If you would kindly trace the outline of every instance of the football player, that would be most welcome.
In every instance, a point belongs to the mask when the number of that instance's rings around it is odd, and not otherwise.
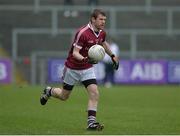
[[[111,57],[112,63],[112,67],[117,70],[119,66],[119,61],[117,57],[113,54],[109,47],[109,45],[106,41],[106,33],[104,30],[106,19],[106,17],[105,12],[99,9],[95,9],[91,14],[89,23],[85,25],[78,29],[75,36],[67,58],[65,62],[65,64],[62,77],[63,81],[63,88],[50,87],[46,87],[43,91],[42,95],[40,98],[40,104],[45,105],[50,97],[58,98],[59,99],[64,101],[68,99],[72,91],[75,84],[75,83],[80,82],[83,84],[87,91],[88,97],[87,114],[88,112],[87,119],[87,129],[90,130],[101,130],[105,127],[100,123],[96,121],[96,115],[99,97],[99,93],[97,85],[97,83],[93,66],[93,64],[98,63],[88,57],[88,51],[90,47],[96,44],[102,45],[104,48],[107,54]]]

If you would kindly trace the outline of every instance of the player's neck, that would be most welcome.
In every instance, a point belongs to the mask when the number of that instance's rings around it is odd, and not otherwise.
[[[95,33],[99,33],[100,30],[95,27],[91,22],[90,25],[91,27]]]

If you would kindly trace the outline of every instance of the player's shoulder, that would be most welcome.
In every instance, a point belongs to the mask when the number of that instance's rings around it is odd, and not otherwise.
[[[106,31],[104,30],[102,30],[102,33],[106,35]]]
[[[81,33],[79,32],[84,33],[85,32],[90,28],[86,25],[84,25],[80,27],[77,31],[77,33]]]
[[[100,33],[101,35],[106,37],[106,31],[104,30],[100,30],[101,32]]]

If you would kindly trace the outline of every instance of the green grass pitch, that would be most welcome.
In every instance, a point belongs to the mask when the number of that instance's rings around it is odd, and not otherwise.
[[[87,94],[85,90],[82,86],[76,86],[73,91],[71,97],[65,102],[53,98],[48,101],[47,105],[41,106],[39,102],[39,99],[43,86],[23,86],[19,87],[15,85],[7,86],[9,85],[0,85],[0,134],[26,134],[62,134],[67,135],[71,134],[91,135],[128,135],[153,134],[155,135],[160,134],[165,135],[180,134],[180,86],[137,86],[125,86],[123,85],[117,86],[107,89],[102,86],[99,87],[100,93],[100,98],[97,116],[97,120],[103,123],[105,127],[103,131],[95,132],[86,130],[86,126],[87,114],[86,110],[87,104]]]

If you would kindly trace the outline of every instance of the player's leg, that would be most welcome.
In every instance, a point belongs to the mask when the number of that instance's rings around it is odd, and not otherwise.
[[[73,85],[68,85],[70,84],[63,83],[63,88],[62,89],[60,88],[52,88],[50,92],[52,93],[50,93],[52,97],[57,98],[64,101],[68,99],[72,91],[73,87]]]
[[[86,80],[82,82],[86,88],[88,93],[88,109],[87,107],[88,116],[87,125],[88,125],[87,129],[90,130],[101,130],[105,127],[104,126],[96,121],[96,115],[98,103],[99,97],[99,92],[97,86],[96,79],[90,79]]]
[[[40,99],[40,103],[43,105],[45,105],[50,97],[53,96],[51,97],[57,98],[61,100],[67,100],[69,97],[76,81],[76,77],[74,76],[76,75],[73,70],[70,69],[65,67],[64,69],[63,76],[63,86],[62,90],[61,88],[50,87],[46,87],[43,91],[43,93]]]
[[[68,99],[70,95],[73,88],[73,86],[65,84],[63,84],[63,88],[61,89],[62,88],[49,87],[49,86],[44,89],[42,94],[40,100],[41,105],[45,105],[50,97],[58,98],[59,99],[64,101]],[[68,89],[67,87],[68,85]]]
[[[96,113],[98,104],[99,96],[99,92],[97,86],[96,78],[93,66],[92,68],[86,69],[88,70],[83,70],[82,74],[81,75],[81,81],[83,85],[84,85],[87,90],[88,94],[88,108],[87,106],[88,114],[88,118],[87,122],[88,126],[87,129],[92,130],[102,130],[104,126],[97,122],[96,121]]]

